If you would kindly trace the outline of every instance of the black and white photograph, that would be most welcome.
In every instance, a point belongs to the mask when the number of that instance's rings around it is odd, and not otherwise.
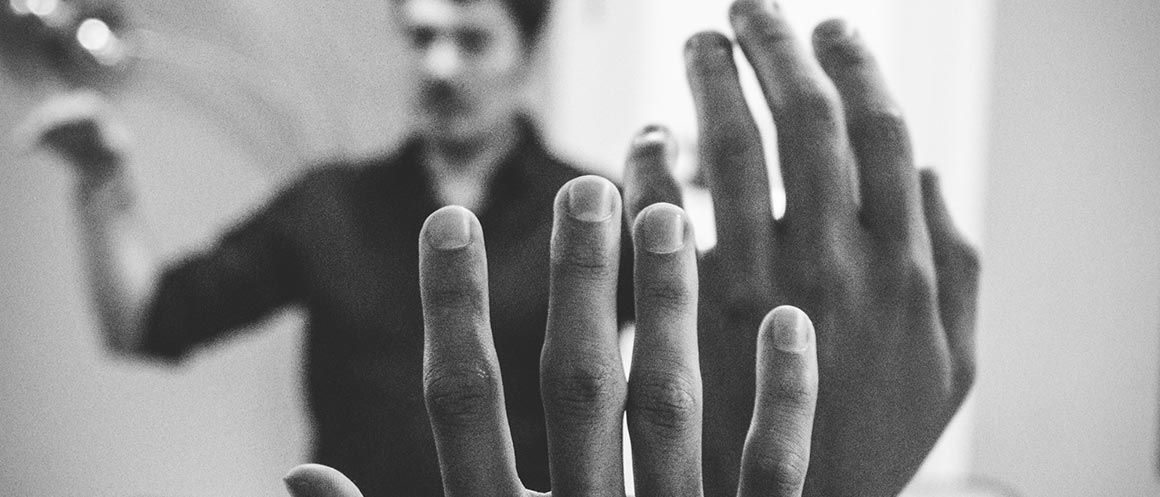
[[[1160,490],[1160,3],[1153,0],[348,0],[0,0],[0,495],[48,497],[632,497],[1157,497]]]

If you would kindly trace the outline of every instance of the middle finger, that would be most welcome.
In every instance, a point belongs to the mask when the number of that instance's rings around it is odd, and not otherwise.
[[[787,199],[785,220],[790,224],[790,229],[829,230],[840,226],[854,215],[857,198],[853,162],[840,105],[833,85],[824,75],[816,62],[807,56],[776,4],[772,10],[757,0],[737,0],[730,9],[730,19],[741,47],[756,74],[775,122],[780,161]]]
[[[760,135],[744,98],[733,56],[733,44],[720,33],[707,32],[694,35],[688,42],[685,53],[688,77],[698,118],[700,159],[708,174],[718,235],[717,250],[732,266],[726,269],[739,280],[746,281],[745,291],[758,293],[767,279],[767,259],[773,239],[773,213],[770,198],[769,180]]]
[[[489,489],[490,495],[511,496],[522,494],[522,487],[517,476],[512,443],[505,410],[502,383],[489,323],[486,258],[481,229],[475,216],[462,207],[445,207],[430,215],[424,225],[420,237],[420,281],[425,329],[423,382],[426,405],[436,445],[446,494],[450,497],[476,495],[480,489]]]
[[[618,346],[617,295],[621,230],[621,201],[617,189],[604,178],[585,176],[571,181],[560,190],[555,203],[555,223],[552,234],[550,292],[547,332],[541,359],[541,382],[549,447],[550,471],[554,496],[595,495],[622,495],[624,491],[621,442],[626,383]]]
[[[697,279],[695,245],[692,228],[682,210],[670,204],[655,204],[642,211],[635,224],[635,285],[637,329],[629,386],[627,414],[629,431],[633,441],[633,456],[637,495],[681,495],[693,497],[703,494],[701,456],[702,396],[696,333],[697,313]]]

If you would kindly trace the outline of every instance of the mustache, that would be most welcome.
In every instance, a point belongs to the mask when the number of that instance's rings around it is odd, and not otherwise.
[[[453,109],[458,109],[466,107],[467,103],[460,90],[449,84],[440,82],[430,82],[424,84],[421,89],[420,94],[421,101],[424,106]]]

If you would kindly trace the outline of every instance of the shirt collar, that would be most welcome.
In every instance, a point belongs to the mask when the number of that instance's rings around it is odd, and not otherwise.
[[[532,118],[525,114],[519,114],[516,119],[517,141],[501,161],[488,186],[482,210],[487,211],[502,209],[527,197],[534,186],[534,178],[543,172],[538,169],[552,159],[543,143],[542,138]],[[421,192],[427,203],[434,205],[438,203],[434,190],[434,181],[429,176],[423,164],[423,138],[414,134],[387,162],[396,173],[391,175],[394,187],[412,189],[411,194]]]

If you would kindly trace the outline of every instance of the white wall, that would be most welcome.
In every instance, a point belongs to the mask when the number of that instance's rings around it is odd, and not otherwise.
[[[85,282],[72,209],[72,177],[51,157],[22,154],[10,138],[14,125],[34,104],[56,89],[52,85],[20,86],[0,71],[0,489],[4,496],[281,496],[284,472],[308,458],[306,421],[300,394],[300,318],[293,313],[281,316],[245,337],[199,355],[180,367],[113,360],[101,348]],[[150,40],[151,52],[137,79],[114,98],[118,113],[137,137],[130,169],[141,189],[140,203],[165,255],[203,244],[302,167],[307,157],[366,152],[389,147],[399,134],[401,84],[391,54],[397,46],[380,0],[349,0],[341,3],[269,0],[180,2],[146,0],[124,3],[144,27],[156,33]],[[270,92],[268,103],[253,98],[254,92]]]
[[[1003,480],[1030,497],[1115,496],[1160,496],[1157,468],[1160,393],[1160,118],[1160,3],[1153,0],[1120,0],[1104,2],[1007,0],[996,3],[995,60],[985,230],[976,465],[980,473]]]
[[[56,162],[42,157],[15,157],[10,147],[1,147],[6,162],[0,172],[0,282],[0,420],[0,480],[11,495],[275,495],[281,472],[304,456],[295,366],[298,337],[292,326],[283,325],[175,368],[112,360],[101,348],[83,272],[72,207],[71,177]],[[197,243],[248,204],[261,197],[269,180],[242,156],[220,145],[226,139],[189,107],[173,104],[163,112],[143,103],[129,102],[123,114],[135,129],[149,130],[133,165],[147,217],[157,228],[158,245],[168,252]]]

